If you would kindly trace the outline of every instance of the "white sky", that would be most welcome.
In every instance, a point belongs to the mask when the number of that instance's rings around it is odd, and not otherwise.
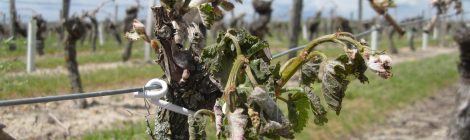
[[[335,8],[335,12],[339,15],[350,18],[352,13],[355,19],[357,18],[357,10],[358,0],[303,0],[304,4],[303,9],[303,17],[312,16],[315,12],[323,7],[324,16],[329,16],[329,11]],[[32,9],[41,14],[48,20],[57,20],[59,17],[59,12],[61,8],[61,4],[62,0],[16,0],[17,4],[16,5],[22,20],[28,20],[32,14],[31,10],[27,9]],[[431,6],[429,5],[430,0],[394,0],[397,4],[398,8],[390,11],[390,13],[400,19],[421,14],[424,10],[428,16],[435,11],[430,11]],[[288,20],[292,0],[274,0],[273,7],[274,11],[273,16],[273,20]],[[71,14],[75,13],[79,13],[84,10],[93,9],[104,0],[72,0],[71,10]],[[235,13],[238,14],[242,12],[248,14],[245,19],[249,20],[253,18],[253,9],[251,5],[251,0],[244,0],[244,4],[236,4]],[[119,18],[123,18],[125,8],[136,3],[134,0],[116,0],[116,2],[119,7],[119,12],[118,14]],[[106,12],[100,12],[97,19],[102,20],[107,17],[113,17],[110,14],[114,13],[114,3],[109,3],[102,9]],[[377,14],[371,9],[367,0],[363,0],[364,13],[363,14],[364,19],[371,18]],[[9,0],[0,0],[0,12],[3,13],[8,13],[8,4]],[[143,7],[139,13],[139,18],[145,18],[147,7]],[[470,8],[470,0],[463,0],[464,9]],[[140,0],[143,6],[147,6],[148,0]],[[470,14],[467,14],[466,18],[470,18]],[[5,20],[9,20],[7,16]],[[3,19],[0,19],[1,23]]]

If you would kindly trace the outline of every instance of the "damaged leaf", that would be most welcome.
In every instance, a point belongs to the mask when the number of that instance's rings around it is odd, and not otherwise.
[[[308,118],[309,101],[307,97],[304,93],[298,92],[291,94],[290,93],[287,104],[288,110],[288,116],[289,120],[292,125],[292,129],[296,132],[298,133],[302,131],[304,127],[306,127],[307,122]]]
[[[345,95],[345,92],[349,83],[349,82],[346,78],[347,75],[346,70],[344,65],[338,61],[330,61],[324,66],[323,71],[322,78],[322,86],[323,94],[328,105],[331,109],[335,110],[337,115],[339,115],[341,108],[341,104],[343,99]]]
[[[312,84],[317,81],[318,83],[320,80],[318,77],[319,72],[320,70],[321,60],[319,59],[311,61],[310,61],[304,64],[301,68],[301,84],[304,85],[308,86],[311,84]]]
[[[314,123],[321,126],[328,122],[327,116],[327,112],[321,103],[320,97],[316,95],[313,93],[313,89],[310,88],[312,87],[304,87],[304,90],[307,97],[310,103],[310,106],[312,111],[314,115]]]

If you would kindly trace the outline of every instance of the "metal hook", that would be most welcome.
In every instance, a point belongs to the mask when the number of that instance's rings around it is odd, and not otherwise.
[[[185,115],[194,114],[194,111],[192,111],[183,107],[176,105],[160,99],[161,98],[167,94],[168,90],[168,86],[166,82],[160,79],[153,79],[149,81],[145,85],[142,92],[134,92],[134,97],[139,98],[150,98],[151,103],[152,103],[165,109],[181,114]],[[145,87],[150,87],[152,86],[160,86],[161,88],[160,90],[150,89],[146,89]]]

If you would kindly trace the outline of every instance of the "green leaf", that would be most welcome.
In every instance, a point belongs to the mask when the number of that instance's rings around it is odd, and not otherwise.
[[[292,129],[296,132],[298,133],[302,131],[304,127],[306,127],[307,122],[308,118],[309,100],[305,94],[301,92],[297,92],[289,95],[289,98],[287,103],[288,109],[288,116],[289,120],[292,125]]]
[[[341,62],[337,61],[330,61],[323,67],[323,72],[321,77],[323,94],[327,103],[329,107],[336,111],[336,114],[339,115],[341,108],[341,104],[343,99],[345,95],[345,92],[350,81],[346,79],[348,74],[347,75],[345,67]]]
[[[210,28],[214,22],[219,20],[222,19],[222,15],[220,11],[217,11],[217,8],[214,7],[208,3],[204,3],[204,4],[199,5],[198,9],[203,23],[207,28]]]
[[[293,127],[292,128],[294,131],[298,133],[301,132],[306,125],[308,119],[308,115],[309,103],[308,99],[305,95],[305,94],[298,92],[290,97],[287,103],[288,105],[288,114],[289,120]]]
[[[188,117],[189,130],[190,140],[195,140],[206,139],[206,134],[205,130],[206,120],[204,117],[200,117],[194,116],[190,114]]]
[[[201,62],[203,62],[205,67],[212,76],[222,84],[220,85],[225,85],[225,81],[226,82],[230,72],[230,68],[232,67],[234,59],[235,59],[235,54],[234,50],[231,50],[230,45],[230,40],[227,36],[226,38],[224,32],[220,32],[217,38],[217,43],[216,45],[212,45],[204,48],[201,55]]]
[[[262,52],[264,48],[268,48],[269,46],[269,44],[265,41],[262,40],[255,36],[251,35],[248,31],[244,30],[230,30],[230,33],[236,37],[239,42],[238,42],[242,50],[242,53],[248,57],[252,56],[259,52]]]

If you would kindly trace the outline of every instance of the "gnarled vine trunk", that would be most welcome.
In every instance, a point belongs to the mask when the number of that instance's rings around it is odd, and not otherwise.
[[[133,7],[129,7],[126,11],[126,16],[124,20],[124,32],[127,32],[131,30],[132,28],[132,24],[133,20],[137,18],[138,11],[138,7],[136,6],[131,6]],[[133,41],[131,40],[129,40],[128,43],[127,43],[122,56],[122,60],[125,62],[129,60],[131,56],[132,52]]]
[[[67,19],[63,25],[67,33],[66,38],[65,45],[64,50],[65,48],[65,55],[66,67],[69,72],[69,78],[71,87],[71,91],[74,93],[82,93],[83,91],[78,66],[76,48],[76,42],[83,36],[85,28],[84,25],[80,19],[80,18],[76,17],[72,17],[72,18]],[[79,106],[82,108],[86,108],[87,104],[85,99],[81,99],[83,100],[79,100]]]
[[[398,50],[395,44],[395,40],[394,42],[393,38],[396,32],[397,31],[392,28],[390,28],[388,33],[388,37],[389,45],[388,44],[391,53],[394,54],[398,54]]]
[[[91,15],[87,17],[90,19],[92,27],[92,35],[91,33],[92,41],[92,51],[94,52],[96,51],[96,47],[98,36],[98,22],[95,16],[91,16]]]
[[[319,34],[319,32],[318,28],[321,22],[321,18],[322,12],[320,11],[318,11],[314,17],[310,17],[307,23],[308,32],[308,37],[307,37],[309,41],[313,39],[315,36]]]
[[[252,4],[255,10],[259,16],[259,18],[250,25],[250,33],[262,39],[264,38],[264,37],[269,31],[267,24],[270,22],[272,10],[271,5],[272,1],[268,0],[269,1],[263,0],[253,0]]]
[[[455,39],[459,46],[460,52],[460,63],[458,64],[458,68],[460,75],[460,81],[457,93],[457,97],[456,99],[457,103],[456,110],[454,117],[454,119],[451,124],[449,131],[449,139],[456,140],[466,140],[470,139],[470,36],[470,29],[466,28],[465,29],[461,29],[455,34]]]
[[[218,85],[211,79],[201,63],[197,58],[200,54],[196,51],[204,47],[201,42],[203,38],[202,32],[188,32],[196,37],[189,40],[190,46],[185,48],[180,39],[185,35],[179,33],[188,33],[185,27],[189,26],[182,20],[182,16],[178,14],[178,12],[173,9],[169,11],[162,7],[152,7],[156,21],[155,34],[160,43],[157,59],[157,63],[163,68],[169,87],[169,91],[165,98],[170,102],[194,111],[202,109],[212,109],[215,103],[216,99],[220,97],[222,93]],[[189,139],[188,125],[187,116],[164,110],[159,109],[157,113],[156,128],[156,139],[163,139],[170,138],[173,139]],[[199,28],[192,24],[193,26],[189,27],[188,30],[194,30]],[[182,28],[175,28],[177,26]]]
[[[290,20],[289,35],[289,49],[294,48],[298,46],[298,40],[301,28],[301,20],[302,4],[302,0],[293,0],[293,3]],[[289,58],[292,58],[296,56],[296,54],[297,53],[293,52],[288,55]]]
[[[10,19],[10,35],[13,39],[14,40],[16,38],[17,34],[16,30],[17,26],[15,26],[17,19],[16,15],[16,11],[15,0],[10,0],[9,3],[9,7],[10,11],[9,9]],[[16,50],[16,44],[14,43],[9,43],[8,46],[9,46],[9,50]]]
[[[47,29],[47,24],[45,20],[39,15],[37,15],[32,18],[35,19],[37,24],[36,43],[36,50],[39,56],[40,54],[40,56],[44,55],[44,49],[45,33]]]

